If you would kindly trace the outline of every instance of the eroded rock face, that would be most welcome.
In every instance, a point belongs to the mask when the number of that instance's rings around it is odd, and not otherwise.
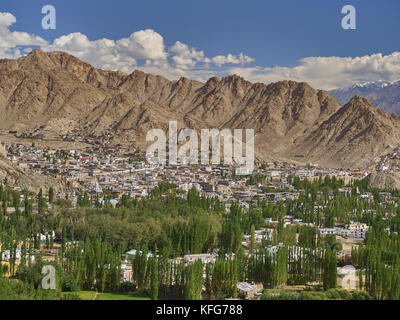
[[[136,71],[129,75],[119,72],[99,70],[70,55],[60,52],[46,53],[36,50],[30,54],[17,60],[0,60],[0,129],[12,129],[21,132],[35,130],[45,137],[50,134],[54,140],[70,131],[83,137],[91,136],[101,140],[105,132],[112,132],[112,144],[134,144],[142,148],[146,146],[146,134],[151,127],[167,130],[169,121],[176,120],[179,126],[198,129],[207,128],[254,129],[256,136],[255,145],[257,159],[278,159],[293,160],[301,156],[302,162],[311,161],[335,167],[367,166],[381,153],[399,145],[400,120],[371,105],[367,99],[357,96],[343,107],[327,92],[311,88],[308,84],[291,81],[283,81],[267,85],[260,83],[251,83],[236,75],[220,78],[214,77],[203,83],[182,78],[174,82],[159,76]]]
[[[377,187],[381,188],[396,189],[400,189],[400,175],[399,173],[395,174],[391,174],[379,172],[379,173],[375,172],[373,173],[372,173],[367,177],[371,185]]]

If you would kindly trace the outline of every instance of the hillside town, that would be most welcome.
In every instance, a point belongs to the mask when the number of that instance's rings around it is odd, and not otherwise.
[[[76,203],[77,193],[86,193],[94,195],[112,194],[113,198],[117,200],[124,194],[134,198],[146,197],[162,181],[167,181],[176,185],[179,190],[187,191],[194,187],[208,197],[215,197],[228,204],[233,201],[238,201],[243,205],[248,207],[251,202],[265,198],[277,202],[297,198],[298,194],[287,181],[288,176],[294,176],[311,180],[326,176],[335,177],[348,183],[352,180],[366,177],[369,172],[363,172],[358,169],[340,170],[329,168],[319,168],[317,164],[299,165],[282,162],[272,162],[258,163],[258,168],[251,174],[267,177],[265,182],[248,184],[250,174],[241,172],[239,167],[221,165],[217,166],[191,165],[154,166],[148,163],[145,158],[145,154],[129,153],[113,148],[102,150],[101,154],[96,153],[96,149],[88,147],[84,150],[58,150],[27,144],[7,142],[3,146],[3,153],[11,163],[21,168],[28,168],[38,173],[57,178],[64,183],[70,199]],[[351,189],[344,187],[339,190],[345,195],[351,193]],[[56,194],[56,199],[64,199],[66,194],[60,192]],[[370,194],[359,195],[368,199]]]

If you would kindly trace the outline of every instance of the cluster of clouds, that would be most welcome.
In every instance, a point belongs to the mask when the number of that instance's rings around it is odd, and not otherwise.
[[[84,34],[77,32],[62,36],[56,39],[51,43],[38,36],[24,32],[10,31],[10,27],[16,22],[16,18],[11,13],[0,13],[0,58],[16,58],[31,51],[32,47],[39,48],[45,51],[63,51],[73,55],[99,68],[110,70],[119,70],[129,73],[136,69],[164,76],[170,79],[176,79],[183,76],[200,81],[204,81],[212,76],[222,76],[235,73],[242,76],[250,81],[268,83],[287,79],[308,82],[314,87],[326,90],[350,86],[356,83],[381,80],[386,81],[395,81],[400,79],[400,52],[395,52],[386,56],[379,53],[356,58],[348,57],[310,57],[299,60],[297,66],[291,67],[265,67],[254,65],[256,60],[242,53],[237,55],[231,54],[207,57],[204,52],[179,41],[169,47],[165,45],[163,36],[151,29],[142,30],[132,33],[129,37],[116,40],[106,39],[91,40]]]
[[[255,60],[243,54],[236,55],[218,56],[211,58],[205,56],[204,52],[178,41],[173,45],[167,48],[164,42],[164,38],[158,33],[150,29],[133,32],[130,37],[117,40],[101,39],[93,41],[89,40],[87,36],[81,33],[74,33],[55,39],[52,43],[40,47],[45,51],[62,51],[67,52],[97,67],[108,70],[120,70],[124,72],[129,73],[137,68],[147,72],[157,73],[170,78],[177,78],[184,76],[204,81],[206,79],[215,72],[212,68],[216,66],[220,68],[227,64],[243,66]]]
[[[0,58],[16,58],[23,54],[21,51],[25,52],[30,50],[29,48],[21,49],[20,46],[42,46],[47,44],[47,41],[46,41],[40,37],[23,32],[13,31],[13,32],[9,30],[10,26],[16,23],[16,17],[9,13],[4,13],[0,12]]]
[[[238,74],[253,81],[269,83],[288,79],[296,81],[307,82],[313,87],[328,90],[340,88],[346,88],[355,84],[373,81],[380,81],[391,82],[400,80],[400,52],[395,52],[385,56],[380,53],[358,57],[310,57],[299,60],[297,66],[289,68],[287,67],[277,67],[271,68],[259,67],[231,68],[230,72]]]

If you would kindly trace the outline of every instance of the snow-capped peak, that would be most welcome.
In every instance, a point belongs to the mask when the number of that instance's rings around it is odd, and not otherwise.
[[[379,80],[377,81],[370,81],[358,83],[350,87],[350,89],[363,88],[363,89],[378,88],[383,88],[387,86],[395,84],[395,83],[399,81],[392,81],[394,82]]]

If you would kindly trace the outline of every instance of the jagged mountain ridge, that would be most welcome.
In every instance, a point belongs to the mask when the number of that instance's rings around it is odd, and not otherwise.
[[[380,107],[385,111],[389,113],[394,113],[400,117],[400,81],[394,82],[387,82],[380,81],[376,82],[373,82],[361,84],[356,85],[346,89],[339,89],[328,92],[335,97],[341,104],[345,104],[355,95],[360,95],[366,98],[376,106]]]
[[[360,163],[367,165],[386,147],[372,148],[373,145],[386,144],[387,132],[395,132],[387,147],[394,147],[399,129],[399,119],[379,111],[366,100],[357,97],[343,108],[328,92],[311,88],[308,84],[291,81],[283,81],[267,85],[260,83],[251,83],[236,75],[221,78],[213,77],[204,83],[184,78],[175,81],[136,70],[130,76],[121,72],[99,70],[72,56],[62,52],[45,53],[36,49],[28,55],[15,60],[0,60],[0,113],[4,115],[0,120],[0,129],[12,129],[21,132],[44,126],[48,128],[41,133],[51,132],[59,137],[65,132],[73,130],[83,137],[90,135],[100,138],[106,130],[112,132],[114,144],[134,144],[142,148],[146,147],[145,136],[150,128],[168,129],[168,121],[177,120],[179,127],[206,128],[254,129],[256,134],[256,154],[259,159],[280,159],[312,161],[333,166],[346,167]],[[345,146],[361,144],[357,148]],[[356,155],[363,152],[362,159]],[[382,128],[375,124],[382,124]]]

